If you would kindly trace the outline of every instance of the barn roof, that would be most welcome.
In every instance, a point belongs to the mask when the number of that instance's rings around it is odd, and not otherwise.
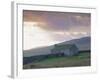
[[[73,47],[76,47],[75,44],[61,44],[63,45],[59,44],[61,45],[55,45],[55,47],[51,50],[62,50],[69,49]]]

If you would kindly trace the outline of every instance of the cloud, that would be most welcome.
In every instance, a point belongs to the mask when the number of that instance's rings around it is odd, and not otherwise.
[[[83,28],[87,30],[87,29],[90,30],[91,22],[90,24],[91,20],[91,15],[88,13],[78,13],[64,12],[57,12],[43,11],[36,11],[24,10],[23,15],[23,20],[29,22],[38,22],[38,26],[46,30],[53,31],[61,31],[68,30],[66,31],[80,28],[84,27]]]
[[[23,21],[26,22],[30,22],[32,23],[31,26],[32,27],[32,24],[33,26],[34,28],[34,25],[35,25],[41,29],[49,33],[50,36],[55,40],[62,40],[66,39],[64,40],[71,39],[76,37],[89,36],[90,36],[91,28],[91,14],[89,13],[80,13],[64,12],[60,12],[44,11],[38,11],[24,10],[23,13]],[[35,24],[33,25],[33,24],[34,23]]]

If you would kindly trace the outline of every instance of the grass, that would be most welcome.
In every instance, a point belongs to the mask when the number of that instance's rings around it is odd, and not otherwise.
[[[49,57],[45,59],[38,62],[34,62],[24,65],[23,69],[24,68],[25,69],[29,69],[42,68],[48,68],[61,67],[69,67],[82,66],[90,66],[90,52],[80,52],[78,55],[66,57],[67,56],[57,56],[59,57],[55,56],[47,56]]]

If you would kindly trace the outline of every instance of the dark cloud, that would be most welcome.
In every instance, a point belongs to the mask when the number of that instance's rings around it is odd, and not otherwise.
[[[73,29],[71,30],[75,29],[77,30],[82,28],[81,27],[85,28],[83,29],[89,31],[90,31],[91,22],[90,24],[91,20],[91,14],[89,13],[78,13],[64,12],[58,12],[44,11],[34,11],[24,10],[23,13],[23,19],[24,21],[28,21],[31,22],[29,21],[34,22],[45,23],[45,25],[43,24],[38,24],[39,26],[40,27],[46,30],[56,31],[54,30],[59,31],[63,31],[68,30],[66,31]]]

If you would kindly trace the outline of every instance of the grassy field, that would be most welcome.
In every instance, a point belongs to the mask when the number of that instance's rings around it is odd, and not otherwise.
[[[61,67],[73,67],[77,66],[75,67],[80,66],[90,66],[91,65],[90,62],[91,64],[90,57],[90,52],[81,52],[77,55],[68,57],[64,56],[57,56],[59,57],[54,56],[50,56],[47,58],[43,60],[37,62],[33,62],[25,65],[22,67],[25,69],[30,69],[43,68],[48,68]]]

